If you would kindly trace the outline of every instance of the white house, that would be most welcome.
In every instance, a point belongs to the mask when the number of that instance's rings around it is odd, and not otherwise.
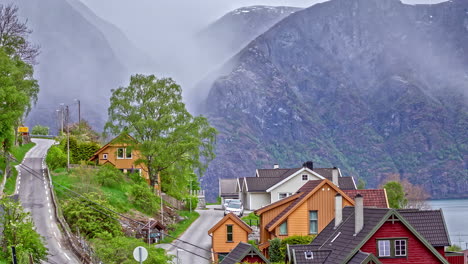
[[[352,177],[342,177],[341,172],[338,168],[313,168],[313,163],[309,161],[303,164],[303,167],[297,168],[281,169],[278,165],[274,165],[274,169],[257,169],[255,177],[250,177],[238,178],[238,184],[236,184],[236,190],[239,194],[239,199],[243,200],[244,208],[251,210],[255,210],[259,208],[287,197],[293,194],[309,180],[315,180],[328,179],[343,190],[352,190],[357,188]]]

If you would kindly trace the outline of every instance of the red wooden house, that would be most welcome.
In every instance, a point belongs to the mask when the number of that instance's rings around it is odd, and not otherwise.
[[[297,245],[288,247],[287,262],[292,263],[403,263],[450,263],[443,248],[451,244],[449,238],[442,212],[438,210],[423,211],[419,210],[402,210],[378,208],[364,208],[362,196],[356,195],[355,207],[345,207],[341,213],[337,212],[335,219],[318,235],[310,245]]]

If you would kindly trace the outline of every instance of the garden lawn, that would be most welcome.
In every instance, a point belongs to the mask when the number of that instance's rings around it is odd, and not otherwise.
[[[11,175],[6,181],[6,183],[4,189],[4,193],[8,195],[12,195],[14,193],[15,189],[17,176],[18,172],[14,166],[20,164],[23,160],[26,154],[29,150],[35,146],[35,143],[27,143],[29,144],[24,144],[21,146],[17,146],[13,147],[11,153],[19,162],[12,162],[11,166],[12,171]],[[2,171],[3,169],[4,171],[5,166],[4,162],[0,164],[3,165]]]

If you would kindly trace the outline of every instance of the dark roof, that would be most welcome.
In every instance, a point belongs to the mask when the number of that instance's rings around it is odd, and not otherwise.
[[[339,177],[338,180],[338,187],[343,190],[355,190],[356,188],[356,186],[353,177],[348,176],[346,177]],[[326,178],[331,181],[332,181],[332,178],[326,177],[324,178]]]
[[[403,209],[397,211],[432,245],[435,246],[449,246],[451,245],[449,236],[447,231],[443,214],[441,210],[416,210],[418,209],[407,210]]]
[[[309,246],[299,245],[293,245],[289,246],[289,256],[291,256],[291,258],[290,263],[301,264],[306,264],[323,263],[325,262],[332,251],[330,250],[316,250],[312,251]],[[310,252],[312,258],[306,258],[306,253],[307,253]]]
[[[354,198],[357,194],[361,194],[363,196],[364,200],[364,207],[389,208],[387,198],[385,191],[385,189],[364,189],[362,190],[343,190],[343,192],[347,194],[349,197]]]
[[[236,193],[237,179],[219,179],[220,192],[220,196],[234,195],[238,195],[237,191]]]
[[[371,232],[375,232],[375,228],[393,214],[403,219],[413,228],[417,231],[416,227],[413,227],[411,220],[418,225],[434,224],[436,220],[434,213],[429,213],[435,211],[422,211],[414,210],[407,214],[412,214],[408,220],[404,215],[406,210],[400,210],[404,213],[399,214],[400,211],[394,209],[374,208],[364,208],[364,225],[361,231],[354,237],[354,226],[355,222],[354,211],[354,207],[345,207],[343,210],[343,222],[334,230],[334,221],[330,222],[324,230],[314,239],[310,245],[310,250],[333,250],[324,263],[343,263],[350,257],[347,263],[359,263],[364,256],[350,255],[357,249],[360,244],[364,242],[368,235],[371,235]],[[430,235],[427,240],[423,233],[417,232],[431,245]],[[445,234],[437,234],[438,238]],[[438,218],[438,221],[442,221],[444,223],[443,219]],[[446,230],[437,232],[447,233]],[[431,220],[425,220],[422,218],[428,218]],[[439,254],[434,249],[435,254]],[[354,254],[360,254],[359,251]]]
[[[366,263],[368,262],[363,262],[368,259],[371,255],[370,253],[367,253],[360,251],[354,255],[352,259],[347,263],[350,264],[357,264]]]
[[[291,168],[279,169],[281,168],[275,169],[258,169],[257,172],[258,177],[277,177],[284,178],[289,176],[295,173],[299,170],[303,168],[302,167],[300,168]]]
[[[250,192],[266,192],[267,189],[274,185],[282,180],[282,178],[272,177],[246,177],[245,179],[247,183],[249,193]]]
[[[224,259],[219,263],[222,264],[233,264],[241,262],[247,255],[248,254],[252,253],[259,256],[261,258],[266,262],[264,263],[270,263],[260,251],[250,244],[245,243],[243,242],[239,242],[239,244],[233,249],[232,249],[230,253],[224,257]]]

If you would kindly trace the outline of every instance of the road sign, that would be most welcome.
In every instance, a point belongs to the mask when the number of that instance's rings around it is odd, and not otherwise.
[[[27,127],[18,127],[18,132],[21,133],[28,133],[29,132],[29,128]]]
[[[139,246],[135,248],[133,252],[133,255],[136,261],[139,261],[141,263],[146,260],[148,256],[148,252],[146,248]]]

